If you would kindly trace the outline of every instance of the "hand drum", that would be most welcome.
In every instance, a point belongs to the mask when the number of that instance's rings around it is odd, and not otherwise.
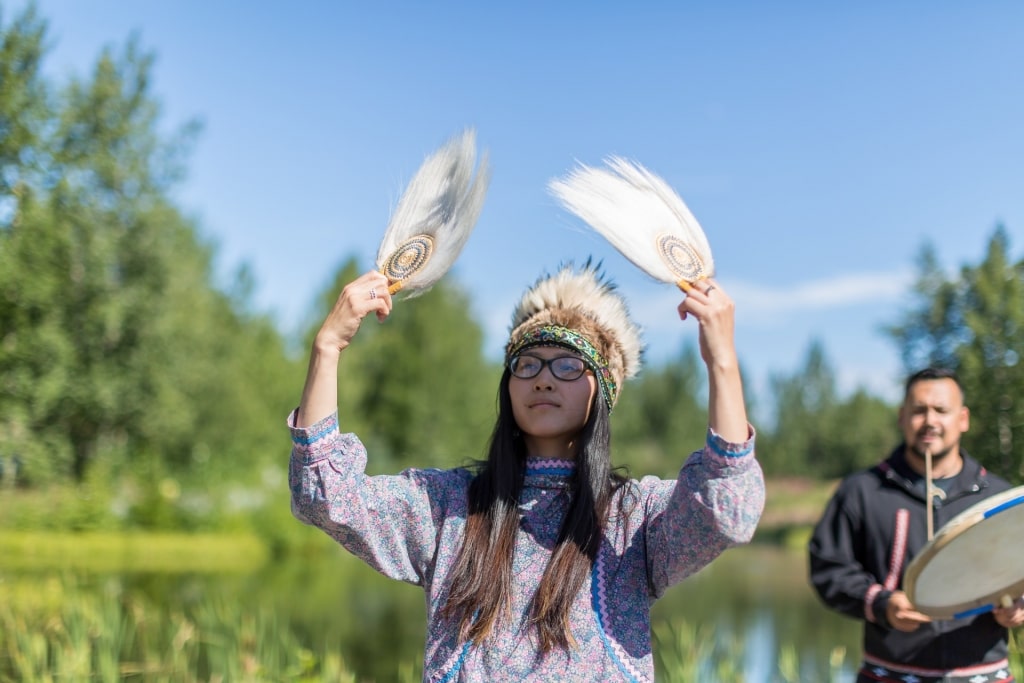
[[[959,514],[942,527],[908,566],[904,579],[904,589],[917,610],[933,618],[942,619],[963,617],[988,611],[1022,595],[1024,591],[1024,544],[1020,535],[1024,527],[1024,486],[1008,490],[978,503]]]

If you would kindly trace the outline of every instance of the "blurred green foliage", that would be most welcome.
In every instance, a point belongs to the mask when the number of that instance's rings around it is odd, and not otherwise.
[[[36,487],[67,481],[85,482],[99,461],[110,476],[143,470],[161,478],[169,473],[192,482],[213,482],[228,473],[244,476],[288,446],[279,424],[295,396],[298,372],[271,320],[215,287],[211,264],[213,248],[199,239],[197,228],[174,204],[170,193],[183,172],[182,160],[197,129],[190,123],[170,137],[158,133],[159,107],[150,88],[152,59],[131,40],[122,51],[104,50],[87,79],[75,78],[59,89],[43,79],[41,66],[46,44],[46,25],[30,6],[0,32],[0,130],[17,133],[0,137],[0,387],[0,456],[22,485]],[[156,511],[137,520],[143,525],[164,526],[171,522]]]

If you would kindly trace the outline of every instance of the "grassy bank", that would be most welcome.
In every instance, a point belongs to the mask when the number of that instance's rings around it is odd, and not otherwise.
[[[315,552],[332,546],[328,539],[291,518],[286,504],[282,503],[272,513],[264,513],[251,529],[240,528],[233,520],[225,531],[147,531],[89,528],[76,531],[63,530],[59,525],[58,512],[50,516],[40,529],[25,524],[25,515],[0,515],[0,569],[19,571],[57,568],[67,570],[97,572],[145,571],[162,572],[247,572],[261,567],[275,555]],[[755,538],[756,542],[801,548],[834,487],[834,482],[819,482],[803,479],[768,480],[766,507]],[[37,505],[43,496],[36,492],[21,495],[17,492],[0,492],[0,512],[17,506],[19,497],[30,506]],[[95,512],[97,501],[77,502],[68,498],[58,508],[75,520],[83,518],[79,505],[86,505]]]
[[[80,533],[50,532],[0,531],[0,568],[17,571],[54,569],[111,573],[127,571],[176,573],[181,572],[247,572],[262,567],[269,555],[266,544],[252,533],[86,532]]]
[[[766,500],[765,509],[755,535],[755,542],[776,544],[795,549],[805,547],[812,528],[822,513],[837,484],[836,480],[824,482],[811,479],[793,477],[769,479],[766,482]]]

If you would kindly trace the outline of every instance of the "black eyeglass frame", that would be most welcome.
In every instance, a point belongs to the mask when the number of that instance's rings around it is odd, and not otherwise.
[[[574,355],[562,355],[547,359],[528,353],[515,354],[509,361],[508,367],[512,375],[519,379],[532,379],[540,375],[544,368],[548,368],[553,377],[562,381],[574,381],[580,379],[590,368],[584,359]],[[525,357],[538,361],[539,365],[536,372],[526,375],[517,373],[518,360]],[[573,376],[565,377],[561,371],[556,369],[555,363],[562,360],[571,360],[579,363],[579,371],[573,370]]]

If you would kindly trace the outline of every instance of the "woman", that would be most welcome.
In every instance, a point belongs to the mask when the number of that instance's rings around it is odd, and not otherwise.
[[[750,540],[764,505],[763,477],[753,454],[753,431],[747,421],[733,336],[733,303],[713,281],[705,280],[678,305],[680,317],[698,320],[701,355],[709,371],[709,427],[704,448],[692,454],[675,480],[628,480],[611,471],[609,419],[623,381],[638,371],[641,352],[639,333],[619,295],[589,264],[578,271],[568,267],[529,288],[514,313],[498,395],[499,412],[486,461],[473,468],[442,470],[409,469],[396,476],[366,476],[366,451],[355,435],[339,433],[337,412],[337,361],[369,313],[383,321],[392,310],[385,277],[370,271],[345,287],[316,337],[301,405],[290,418],[293,445],[290,472],[293,511],[300,520],[319,527],[384,575],[424,587],[427,595],[428,630],[424,666],[424,681],[537,681],[652,680],[654,671],[650,635],[650,604],[672,585],[706,565],[728,547]]]

